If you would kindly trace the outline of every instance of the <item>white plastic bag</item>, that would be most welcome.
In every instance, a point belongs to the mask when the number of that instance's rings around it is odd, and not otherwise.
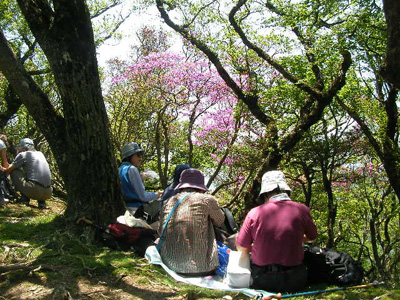
[[[117,219],[117,222],[128,226],[131,227],[141,227],[149,229],[152,229],[152,227],[142,219],[136,218],[132,216],[129,210],[126,210],[125,214],[123,216],[119,216]]]
[[[251,275],[250,262],[250,258],[249,254],[239,251],[231,251],[229,257],[229,261],[227,267],[227,271],[226,275],[224,279],[224,283],[225,283],[232,287],[239,288],[248,288],[251,284]]]

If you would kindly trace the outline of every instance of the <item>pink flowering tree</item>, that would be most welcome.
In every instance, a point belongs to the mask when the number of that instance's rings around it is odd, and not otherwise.
[[[208,186],[230,182],[233,174],[229,171],[237,160],[237,154],[241,147],[237,145],[238,141],[243,142],[248,134],[249,123],[246,119],[247,115],[238,104],[237,100],[213,67],[203,60],[189,60],[182,56],[171,52],[150,53],[134,64],[125,64],[115,66],[111,85],[106,99],[110,116],[112,120],[111,128],[117,147],[128,141],[134,140],[142,143],[146,146],[148,158],[155,158],[157,168],[163,187],[167,186],[168,173],[171,173],[170,166],[180,163],[188,163],[203,170],[209,175]],[[235,184],[241,183],[235,178]]]
[[[304,133],[321,119],[326,108],[345,84],[345,79],[351,64],[351,55],[339,44],[341,33],[325,26],[322,22],[314,22],[320,18],[320,11],[311,9],[308,1],[297,3],[277,1],[258,2],[254,1],[238,1],[234,3],[206,2],[192,2],[155,0],[160,15],[167,25],[178,33],[200,52],[204,54],[240,102],[259,124],[263,138],[253,150],[259,151],[261,157],[258,161],[257,171],[252,174],[242,198],[247,209],[255,206],[262,174],[269,170],[278,168],[288,151],[292,150],[303,137]],[[326,6],[323,22],[335,22],[338,14],[345,17],[350,10],[344,11],[341,5]],[[248,77],[248,84],[241,86],[236,78],[244,74]]]

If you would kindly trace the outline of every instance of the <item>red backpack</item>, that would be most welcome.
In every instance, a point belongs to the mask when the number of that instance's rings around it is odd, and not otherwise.
[[[114,223],[109,225],[108,225],[107,229],[102,233],[102,240],[105,245],[113,249],[125,251],[133,251],[139,256],[144,257],[145,252],[148,246],[156,244],[154,242],[157,237],[157,231],[141,227],[130,227],[126,225],[119,223]]]

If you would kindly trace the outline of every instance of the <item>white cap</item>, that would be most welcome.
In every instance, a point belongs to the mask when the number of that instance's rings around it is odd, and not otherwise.
[[[278,188],[282,191],[288,191],[290,192],[291,190],[286,181],[285,176],[282,171],[269,171],[264,174],[262,178],[261,189],[259,196],[260,195],[264,193],[272,191]]]
[[[34,147],[34,143],[32,139],[28,138],[23,138],[25,139],[21,139],[19,143],[19,148],[25,148],[29,150],[33,150],[35,149]]]

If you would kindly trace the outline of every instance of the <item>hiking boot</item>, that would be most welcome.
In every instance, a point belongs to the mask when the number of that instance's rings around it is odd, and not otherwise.
[[[0,196],[0,203],[5,204],[7,204],[11,201],[7,198],[1,198]]]
[[[38,208],[41,209],[45,209],[46,207],[46,205],[44,201],[38,201]]]
[[[22,204],[29,206],[30,200],[29,198],[24,195],[21,195],[19,203],[20,202]]]
[[[0,195],[0,207],[2,207],[9,203],[9,199],[6,198],[2,195]]]

